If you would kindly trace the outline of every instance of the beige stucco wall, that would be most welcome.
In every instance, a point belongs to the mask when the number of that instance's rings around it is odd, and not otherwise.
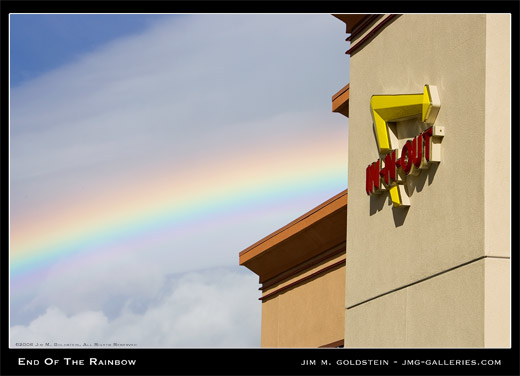
[[[347,313],[345,347],[484,347],[484,331],[482,330],[484,322],[484,259],[480,260],[423,281],[360,305]]]
[[[487,255],[496,256],[510,257],[510,233],[507,225],[510,218],[510,200],[506,199],[510,196],[510,145],[511,138],[510,131],[511,112],[510,105],[510,16],[503,14],[492,14],[486,16],[486,43],[485,110],[485,172],[485,249]]]
[[[345,264],[337,267],[271,297],[262,302],[262,324],[261,347],[319,347],[343,339],[345,321],[344,310],[345,284]],[[329,264],[325,263],[310,269],[301,275],[294,276],[282,284],[291,283],[299,279],[304,275],[315,272]],[[332,262],[344,259],[344,255],[333,258]],[[263,292],[267,294],[279,287],[274,287]]]
[[[500,286],[505,286],[509,280],[509,191],[502,188],[509,185],[509,150],[500,145],[509,142],[509,89],[506,83],[509,79],[508,43],[509,15],[402,15],[389,25],[367,45],[353,55],[350,62],[349,196],[347,236],[346,315],[345,346],[468,347],[509,346],[509,341],[502,337],[487,341],[494,325],[491,312],[509,321],[506,293],[493,302],[494,308],[485,302],[494,273],[485,271],[490,262],[487,257],[499,257],[502,272],[506,272]],[[411,206],[407,209],[394,209],[385,195],[368,197],[365,192],[365,167],[379,157],[373,131],[369,105],[371,96],[377,94],[420,93],[425,84],[437,85],[442,107],[434,125],[444,126],[446,134],[442,142],[442,161],[437,168],[433,168],[412,179]]]
[[[510,316],[511,302],[510,260],[490,257],[485,259],[485,317],[484,346],[493,348],[506,347],[510,347],[511,343]]]

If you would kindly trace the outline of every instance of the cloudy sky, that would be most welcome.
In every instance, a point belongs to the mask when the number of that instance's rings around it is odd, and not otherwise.
[[[34,15],[10,15],[10,345],[21,342],[96,343],[130,343],[142,347],[259,347],[261,306],[257,275],[238,264],[238,252],[346,188],[348,118],[331,112],[331,96],[349,81],[345,24],[328,14],[296,15]]]

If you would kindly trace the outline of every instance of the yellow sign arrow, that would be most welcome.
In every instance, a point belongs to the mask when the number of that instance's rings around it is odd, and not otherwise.
[[[372,96],[370,103],[373,119],[374,129],[380,154],[385,154],[392,149],[387,122],[391,122],[421,116],[421,120],[426,123],[430,124],[434,123],[440,108],[440,102],[436,86],[425,85],[423,94],[382,95],[376,95]]]
[[[378,146],[379,154],[386,154],[393,149],[391,143],[388,125],[387,123],[421,116],[421,121],[432,125],[435,121],[440,108],[440,101],[436,86],[425,85],[422,94],[382,95],[373,95],[370,102],[373,124]],[[406,203],[408,200],[402,186],[394,183],[389,189],[390,196],[394,206],[398,207]]]

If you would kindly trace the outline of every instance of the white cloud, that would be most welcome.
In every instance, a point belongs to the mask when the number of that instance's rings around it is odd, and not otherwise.
[[[45,313],[34,320],[27,326],[19,325],[12,327],[10,333],[10,345],[14,347],[18,343],[50,343],[53,348],[54,343],[65,344],[125,343],[135,344],[139,347],[191,347],[195,348],[234,347],[260,347],[260,316],[261,304],[257,299],[259,293],[257,289],[258,284],[256,276],[243,270],[221,269],[210,269],[175,276],[164,285],[162,295],[158,296],[141,312],[132,307],[134,298],[129,298],[118,316],[111,320],[101,311],[85,311],[71,315],[67,315],[57,307],[48,308]]]
[[[156,152],[174,162],[181,156],[194,155],[193,145],[212,146],[209,153],[224,149],[227,145],[211,143],[214,136],[226,139],[229,145],[240,141],[234,134],[237,124],[271,116],[278,113],[317,109],[327,118],[336,119],[330,112],[330,97],[343,80],[342,38],[330,40],[331,31],[343,29],[330,15],[270,16],[222,16],[189,17],[183,21],[163,22],[143,35],[115,42],[73,64],[52,72],[13,90],[11,119],[12,145],[12,178],[59,171],[83,170],[87,166],[105,167],[104,176],[115,167],[126,168],[133,163],[154,161]],[[280,128],[266,126],[262,131],[266,142],[272,132],[284,132]],[[331,56],[331,45],[337,46],[337,57]],[[240,132],[247,142],[248,132]],[[204,148],[198,148],[197,154],[204,153]]]

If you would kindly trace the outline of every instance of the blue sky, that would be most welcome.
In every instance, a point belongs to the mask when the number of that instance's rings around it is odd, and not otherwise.
[[[237,264],[239,252],[347,187],[348,118],[331,112],[331,96],[349,82],[344,23],[328,14],[302,15],[11,15],[10,185],[11,343],[27,341],[59,342],[78,341],[134,343],[141,347],[220,347],[256,347],[260,345],[260,310],[258,276]]]
[[[153,22],[162,17],[172,18],[166,15],[98,14],[12,14],[10,18],[10,77],[12,86],[16,86],[24,81],[32,79],[45,72],[56,68],[64,64],[69,64],[84,54],[109,41],[119,37],[130,36],[143,31]],[[173,17],[183,17],[181,14]]]

